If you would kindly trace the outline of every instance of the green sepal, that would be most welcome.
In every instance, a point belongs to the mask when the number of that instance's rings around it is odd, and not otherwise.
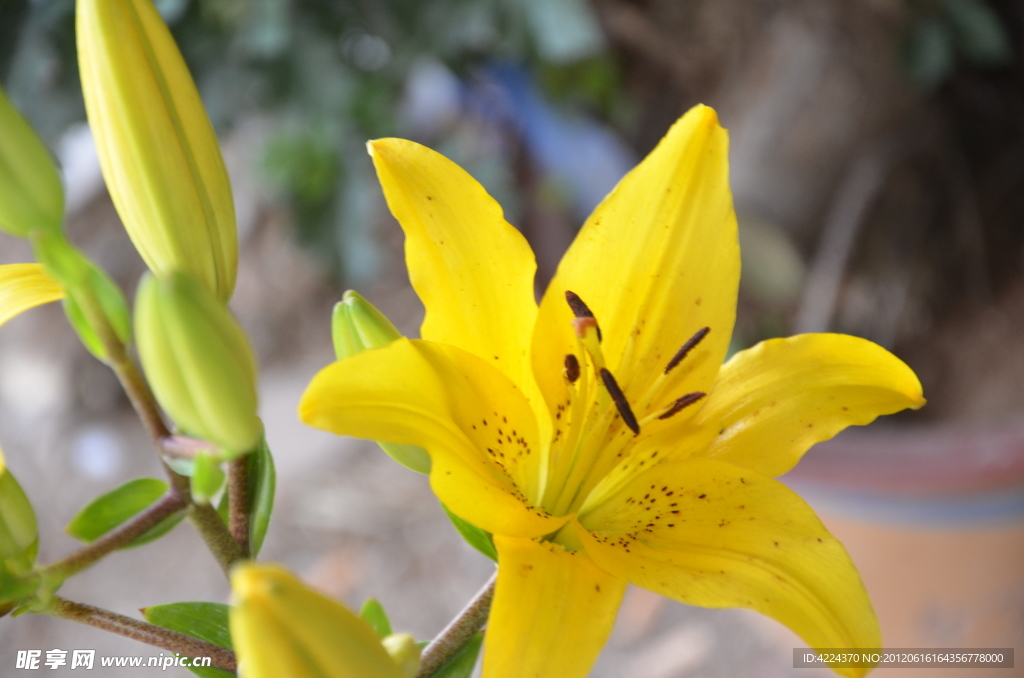
[[[193,499],[198,503],[208,504],[222,487],[226,477],[224,472],[220,467],[220,461],[204,452],[195,456],[191,481],[191,491]]]
[[[437,671],[433,674],[432,678],[470,678],[475,667],[483,644],[484,635],[482,632],[476,634],[447,662]]]
[[[221,647],[233,650],[228,621],[228,606],[219,603],[201,602],[182,602],[148,607],[141,610],[144,617],[150,623],[200,639]],[[235,674],[220,669],[209,667],[188,668],[191,672],[203,678],[234,678]]]
[[[13,106],[0,87],[0,230],[17,237],[27,237],[34,231],[60,231],[64,209],[63,187],[54,162],[45,146],[26,120]]]
[[[252,558],[256,558],[263,544],[269,525],[274,505],[276,486],[276,471],[272,455],[264,435],[255,450],[248,457],[250,512],[250,550]]]
[[[161,498],[168,490],[168,484],[157,479],[144,478],[131,481],[95,499],[82,509],[64,529],[69,535],[86,543],[91,543],[146,509]],[[132,548],[152,541],[169,532],[186,516],[184,509],[169,516],[130,543],[122,548]]]
[[[359,615],[374,631],[379,638],[382,639],[392,634],[392,628],[388,616],[380,602],[374,598],[368,598],[363,605],[360,611]]]
[[[449,510],[443,503],[441,505],[446,514],[457,530],[467,543],[484,555],[496,562],[498,558],[491,534],[477,527],[462,519]]]

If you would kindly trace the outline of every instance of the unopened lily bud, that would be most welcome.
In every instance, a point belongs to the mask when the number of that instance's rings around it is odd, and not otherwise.
[[[38,537],[36,516],[28,499],[18,482],[6,467],[4,456],[0,450],[0,569],[5,566],[15,574],[22,574],[30,570],[34,563],[38,545]]]
[[[383,314],[354,290],[348,290],[334,308],[332,318],[332,336],[337,358],[341,360],[362,351],[387,345],[403,336]],[[378,445],[398,463],[420,473],[429,474],[431,467],[431,459],[427,451],[418,446],[378,441]]]
[[[35,229],[51,231],[60,230],[64,205],[62,184],[53,161],[46,148],[27,122],[13,106],[0,87],[0,230],[19,237],[26,237]]]
[[[407,633],[396,633],[386,637],[380,642],[406,678],[414,678],[419,671],[421,663],[421,649],[412,635]]]
[[[220,447],[230,456],[249,452],[256,444],[263,429],[257,416],[256,363],[246,335],[226,307],[209,290],[185,273],[177,272],[164,277],[147,274],[140,283],[135,300],[135,334],[142,365],[157,400],[184,433],[210,442]]]
[[[239,661],[240,675],[251,678],[405,678],[368,624],[340,604],[307,587],[292,574],[280,566],[248,563],[236,567],[230,576],[233,593],[229,619],[232,641]]]
[[[237,267],[237,234],[232,193],[215,134],[186,65],[170,33],[151,0],[77,0],[76,11],[78,57],[86,109],[108,190],[132,241],[151,270],[162,276],[176,270],[187,270],[222,301],[229,300],[234,287]]]

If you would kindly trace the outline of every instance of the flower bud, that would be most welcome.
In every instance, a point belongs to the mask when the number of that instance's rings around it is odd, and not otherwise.
[[[407,633],[396,633],[386,637],[380,642],[406,678],[414,678],[419,671],[421,663],[421,649],[412,635]]]
[[[61,227],[64,205],[62,184],[49,152],[27,122],[12,105],[0,87],[0,230],[17,237],[26,237],[35,229],[58,231]]]
[[[340,360],[365,350],[384,346],[403,336],[384,315],[364,298],[354,291],[348,290],[344,294],[341,301],[335,305],[332,317],[332,336],[337,358]],[[392,458],[404,466],[420,473],[429,474],[431,467],[431,459],[427,451],[418,446],[378,441],[378,445]]]
[[[405,678],[402,672],[388,654],[369,625],[338,603],[312,590],[280,566],[248,563],[237,566],[230,575],[233,593],[229,621],[232,640],[239,662],[241,676],[252,678]]]
[[[232,193],[215,134],[186,65],[170,33],[150,0],[77,0],[76,18],[79,64],[86,109],[108,190],[132,241],[151,270],[162,276],[174,270],[186,270],[223,301],[229,300],[234,286],[237,266],[237,234]]]
[[[31,569],[34,563],[38,545],[37,523],[34,511],[27,497],[18,482],[6,467],[2,451],[0,451],[0,570],[5,566],[15,574],[22,574]]]
[[[147,274],[140,283],[135,300],[135,320],[136,340],[143,368],[158,401],[184,433],[213,443],[232,456],[250,451],[257,443],[262,430],[257,414],[256,363],[246,336],[229,311],[210,291],[182,271],[163,277]]]

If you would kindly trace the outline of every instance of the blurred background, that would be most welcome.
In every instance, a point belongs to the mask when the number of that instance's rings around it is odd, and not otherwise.
[[[421,477],[402,469],[371,445],[305,430],[294,417],[295,404],[309,378],[332,359],[328,313],[345,288],[356,288],[414,336],[423,311],[405,276],[401,232],[384,205],[363,143],[390,134],[426,143],[464,166],[494,195],[537,252],[539,292],[589,211],[690,105],[714,105],[731,136],[731,179],[740,223],[744,271],[734,349],[802,331],[837,331],[866,337],[897,353],[919,374],[930,404],[818,445],[785,480],[809,500],[852,554],[875,601],[887,647],[1024,647],[1024,3],[1017,0],[297,0],[155,0],[185,55],[221,139],[235,194],[242,251],[234,309],[251,336],[262,364],[262,411],[279,468],[278,505],[264,551],[355,608],[370,594],[383,600],[397,628],[431,638],[490,575],[490,563],[460,542]],[[57,307],[18,317],[0,332],[0,443],[41,514],[43,561],[57,558],[76,547],[62,527],[87,501],[133,477],[159,474],[154,457],[114,378],[79,346]],[[59,158],[67,189],[68,231],[130,293],[143,269],[105,192],[84,112],[75,57],[73,0],[0,0],[0,81]],[[594,676],[831,676],[790,666],[798,638],[753,612],[695,610],[632,588]],[[225,600],[228,589],[187,525],[147,548],[115,554],[62,589],[64,596],[130,614],[139,606],[186,600]],[[0,666],[12,666],[16,649],[97,648],[100,654],[157,655],[157,650],[66,622],[24,615],[0,620]],[[31,260],[25,244],[2,236],[0,263]]]

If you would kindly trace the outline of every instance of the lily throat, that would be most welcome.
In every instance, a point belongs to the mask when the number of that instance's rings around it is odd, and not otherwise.
[[[565,298],[574,316],[572,322],[578,350],[565,356],[562,375],[565,386],[565,400],[555,405],[547,482],[540,505],[555,516],[577,513],[593,489],[608,475],[615,472],[642,471],[657,461],[658,450],[643,449],[639,443],[667,426],[666,420],[677,419],[671,424],[678,424],[677,415],[699,402],[707,395],[701,391],[688,392],[668,402],[661,396],[670,374],[678,368],[710,332],[710,327],[702,327],[686,340],[661,371],[642,392],[631,391],[628,384],[620,383],[606,361],[602,349],[602,330],[595,315],[579,295],[566,289]]]

